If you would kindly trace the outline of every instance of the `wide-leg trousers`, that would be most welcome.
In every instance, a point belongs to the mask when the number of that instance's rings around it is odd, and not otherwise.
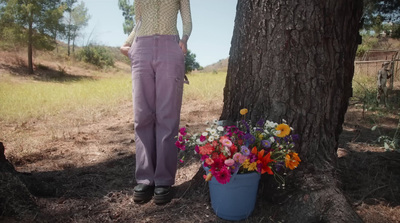
[[[137,37],[129,52],[132,69],[133,103],[136,152],[136,168],[135,175],[137,183],[160,186],[172,186],[175,182],[175,177],[177,169],[177,149],[175,145],[175,137],[178,133],[182,100],[184,77],[185,69],[183,52],[179,46],[179,37],[174,35],[155,35],[149,36]]]

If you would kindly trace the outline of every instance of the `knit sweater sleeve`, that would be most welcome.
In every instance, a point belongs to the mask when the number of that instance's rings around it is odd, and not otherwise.
[[[135,25],[136,27],[141,19],[141,12],[138,5],[139,5],[138,1],[134,1],[135,17]],[[125,42],[125,45],[132,45],[134,38],[136,34],[135,30],[135,26],[132,31],[128,37]]]
[[[186,35],[189,37],[191,33],[192,29],[192,21],[190,7],[190,1],[188,0],[180,0],[180,10],[182,19],[183,29],[183,36]]]

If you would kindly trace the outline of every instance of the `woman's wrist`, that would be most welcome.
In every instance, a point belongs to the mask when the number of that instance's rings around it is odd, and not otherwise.
[[[183,35],[181,41],[185,43],[186,45],[189,38],[189,36],[187,35]]]

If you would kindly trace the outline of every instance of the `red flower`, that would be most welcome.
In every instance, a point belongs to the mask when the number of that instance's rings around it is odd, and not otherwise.
[[[234,145],[233,145],[229,148],[232,156],[237,152],[237,147]]]
[[[216,179],[219,183],[224,184],[228,183],[230,181],[231,175],[230,171],[229,171],[225,166],[221,168],[220,171],[216,172],[216,175],[214,175]]]
[[[273,175],[273,173],[271,169],[268,165],[269,163],[274,162],[276,161],[270,158],[271,154],[270,152],[266,155],[264,157],[264,154],[265,150],[260,150],[262,151],[258,152],[258,158],[257,163],[260,164],[261,164],[261,174],[263,174],[267,172],[268,174]]]

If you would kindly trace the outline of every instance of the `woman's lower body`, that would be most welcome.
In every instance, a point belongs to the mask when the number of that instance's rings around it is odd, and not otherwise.
[[[148,198],[150,193],[156,187],[154,192],[156,201],[157,190],[163,193],[169,193],[169,187],[175,183],[175,178],[177,167],[177,149],[175,146],[175,137],[178,133],[182,100],[185,67],[184,62],[184,56],[178,44],[179,37],[170,35],[155,35],[149,36],[137,37],[129,52],[132,64],[133,103],[134,113],[135,136],[136,148],[136,169],[135,174],[138,185],[137,190],[146,192],[142,197]]]

